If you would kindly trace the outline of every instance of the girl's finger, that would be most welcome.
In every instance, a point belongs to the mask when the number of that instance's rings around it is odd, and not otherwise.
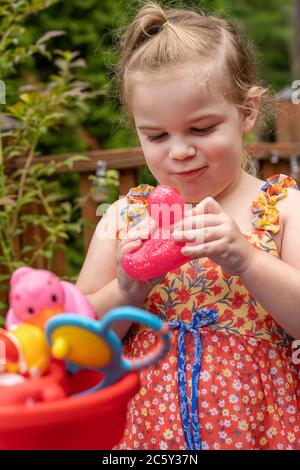
[[[127,235],[125,239],[124,237],[121,241],[118,242],[118,251],[122,250],[124,246],[133,241],[135,240],[130,240]]]
[[[123,256],[132,252],[139,248],[142,242],[141,239],[136,239],[138,240],[131,241],[124,244],[123,245],[123,246],[120,245],[119,249],[117,252],[117,262],[120,263],[121,259],[122,261]]]
[[[198,214],[211,214],[224,213],[223,209],[220,205],[214,198],[210,197],[207,197],[204,199],[194,207],[191,209],[185,212],[185,216],[192,216]]]
[[[179,232],[173,233],[173,239],[178,242],[184,243],[189,242],[201,244],[213,241],[218,240],[223,237],[223,232],[218,225],[214,227],[206,227],[201,229],[195,230],[190,230]]]
[[[223,219],[219,215],[211,214],[199,214],[201,215],[188,216],[183,219],[175,224],[172,229],[173,232],[185,230],[197,229],[201,229],[205,227],[212,226],[216,226],[222,223]]]
[[[194,209],[195,209],[195,213],[200,214],[219,214],[224,213],[223,209],[220,205],[214,198],[210,197],[207,197],[199,203]]]
[[[218,241],[212,241],[214,242],[210,242],[201,244],[186,245],[181,249],[181,253],[186,256],[190,257],[194,257],[194,258],[211,256],[211,255],[214,251],[215,250],[220,249]]]

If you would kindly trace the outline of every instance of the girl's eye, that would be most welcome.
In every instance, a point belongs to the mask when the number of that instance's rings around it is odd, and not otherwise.
[[[215,129],[216,126],[215,125],[205,128],[197,129],[199,128],[191,128],[192,131],[197,133],[201,135],[210,133],[211,132]],[[147,136],[147,140],[148,140],[151,142],[157,141],[163,138],[166,134],[167,133],[165,133],[155,136]]]
[[[215,129],[213,128],[217,127],[214,125],[206,128],[197,129],[199,128],[192,128],[192,131],[196,132],[200,134],[205,134],[209,133]]]
[[[149,140],[151,142],[156,141],[160,139],[166,135],[166,133],[163,133],[163,134],[156,136],[147,136],[147,140]]]

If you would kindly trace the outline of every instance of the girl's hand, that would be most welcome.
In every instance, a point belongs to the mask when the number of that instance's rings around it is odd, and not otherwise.
[[[128,303],[128,304],[141,305],[147,295],[154,286],[162,281],[164,275],[147,281],[139,281],[127,275],[122,266],[122,259],[125,254],[128,254],[140,248],[143,239],[147,239],[149,236],[154,225],[146,221],[147,223],[141,222],[135,227],[128,231],[127,237],[120,242],[119,243],[117,251],[117,277],[120,291]]]
[[[173,231],[173,238],[179,242],[187,242],[186,246],[182,248],[182,254],[192,257],[207,257],[220,266],[229,274],[240,276],[247,268],[255,251],[252,246],[244,237],[234,220],[227,214],[223,210],[216,200],[211,197],[207,197],[190,211],[186,213],[183,220],[174,224]]]

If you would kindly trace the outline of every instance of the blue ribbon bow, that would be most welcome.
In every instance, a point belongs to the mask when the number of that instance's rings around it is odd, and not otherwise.
[[[183,424],[184,434],[188,450],[202,450],[202,443],[199,430],[198,415],[198,397],[197,397],[199,378],[201,369],[202,349],[202,342],[201,335],[197,328],[205,326],[216,321],[218,317],[217,311],[212,309],[202,309],[196,313],[190,323],[186,323],[179,321],[172,321],[168,323],[170,328],[179,328],[178,351],[178,378],[181,412],[181,416]],[[186,376],[185,351],[184,339],[187,332],[193,335],[195,344],[194,361],[192,373],[191,402],[191,421],[189,415],[187,391]]]

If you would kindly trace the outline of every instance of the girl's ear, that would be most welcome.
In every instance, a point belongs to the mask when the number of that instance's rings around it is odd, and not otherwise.
[[[243,119],[242,125],[242,129],[244,135],[252,131],[256,121],[258,115],[260,104],[262,91],[258,86],[254,86],[249,90],[248,95],[242,110],[242,116],[243,114],[242,121]]]

